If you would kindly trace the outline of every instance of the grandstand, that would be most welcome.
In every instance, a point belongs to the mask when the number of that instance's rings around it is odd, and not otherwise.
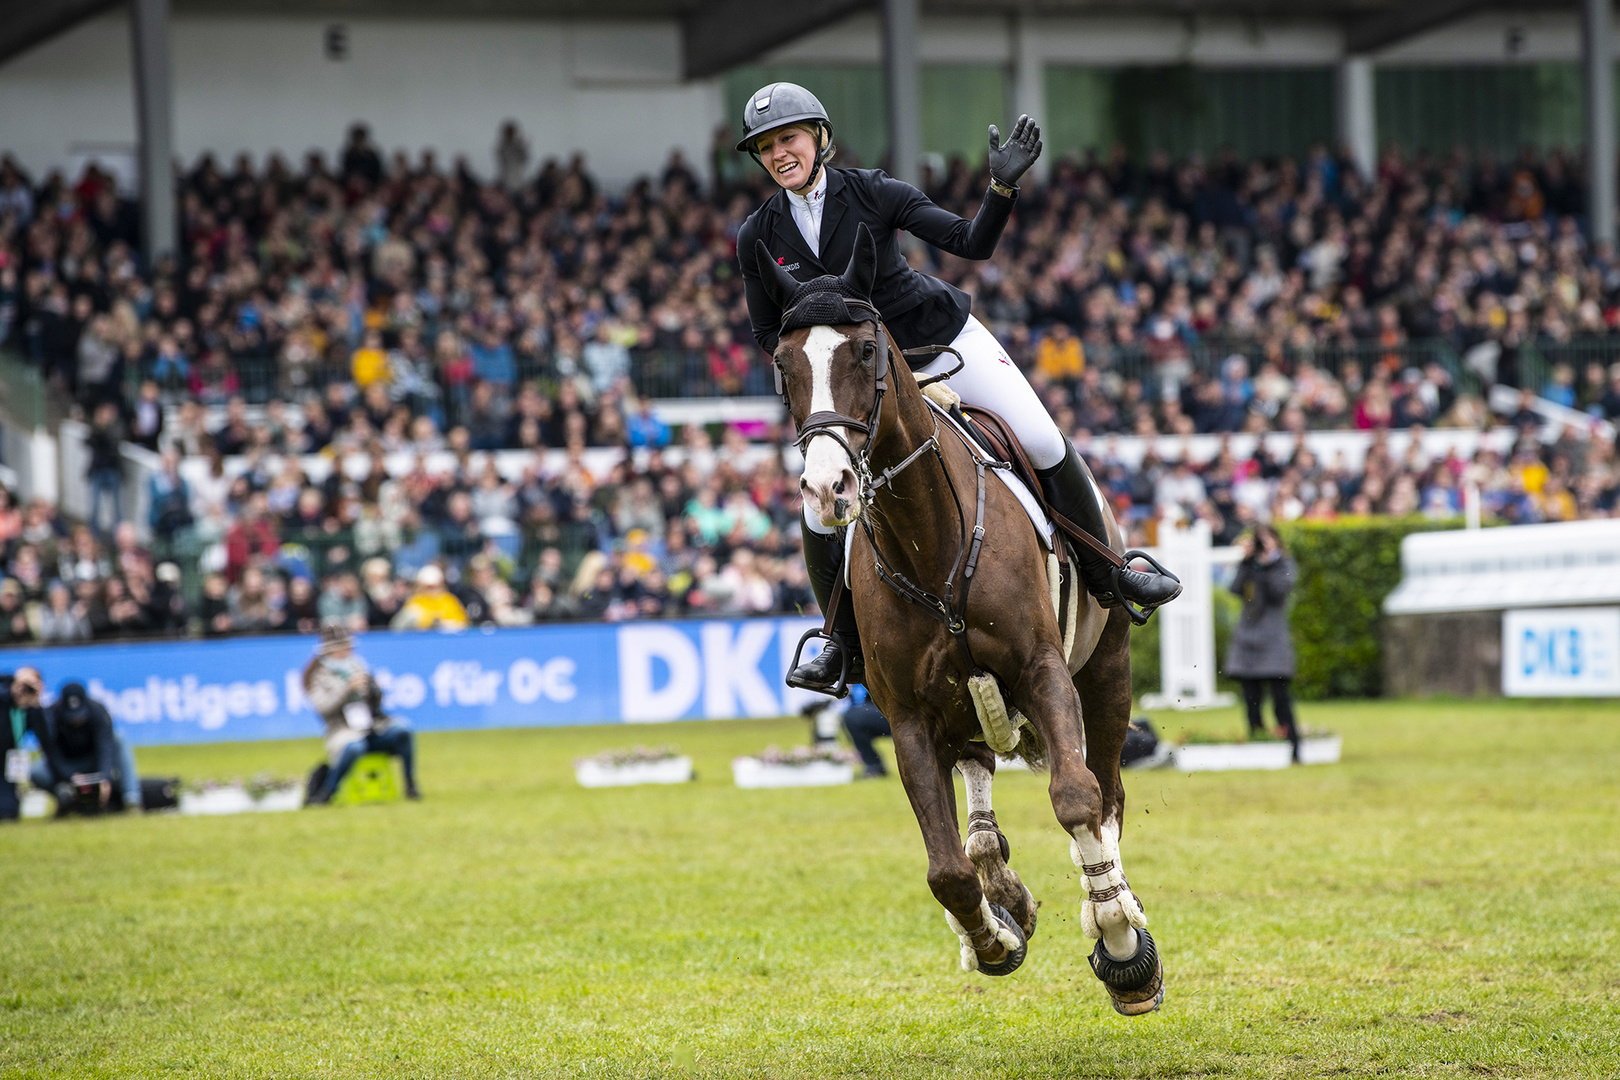
[[[374,627],[391,622],[421,565],[444,563],[474,623],[800,611],[812,605],[798,552],[796,460],[742,301],[734,236],[769,181],[729,147],[741,97],[764,80],[792,77],[821,92],[839,122],[840,161],[910,174],[940,204],[969,214],[986,182],[977,133],[1024,107],[1045,119],[1049,149],[994,260],[970,264],[921,248],[913,256],[965,291],[1084,451],[1137,542],[1149,543],[1162,520],[1204,519],[1223,542],[1254,521],[1465,512],[1516,524],[1611,516],[1620,497],[1620,270],[1614,250],[1612,137],[1606,64],[1579,63],[1575,10],[1516,12],[1466,3],[1312,4],[1273,15],[1211,3],[1182,25],[1162,11],[968,14],[949,6],[810,4],[719,40],[705,29],[743,13],[735,4],[643,5],[617,21],[567,23],[546,5],[492,4],[485,20],[451,18],[431,3],[389,17],[380,5],[295,4],[264,10],[138,2],[131,22],[100,4],[35,3],[0,36],[0,92],[10,104],[0,176],[0,344],[4,349],[4,634],[12,641],[308,629],[333,612]],[[427,109],[401,80],[424,65],[465,72]],[[141,183],[174,160],[174,185]]]

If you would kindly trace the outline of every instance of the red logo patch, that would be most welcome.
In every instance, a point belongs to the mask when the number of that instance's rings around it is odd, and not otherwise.
[[[785,257],[780,257],[777,261],[777,265],[782,266],[780,265],[785,265]]]

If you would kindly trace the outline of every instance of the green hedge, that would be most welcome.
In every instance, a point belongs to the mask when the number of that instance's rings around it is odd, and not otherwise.
[[[1334,523],[1296,522],[1280,526],[1279,532],[1300,569],[1293,597],[1291,620],[1297,659],[1296,694],[1305,699],[1378,696],[1382,690],[1380,619],[1383,601],[1400,582],[1400,542],[1410,533],[1458,528],[1460,522],[1367,517],[1342,519]]]
[[[1459,522],[1367,517],[1342,519],[1332,523],[1294,522],[1278,529],[1300,570],[1292,600],[1291,620],[1297,659],[1296,696],[1306,699],[1379,696],[1383,688],[1380,625],[1382,602],[1400,581],[1399,543],[1409,533],[1461,527]],[[1159,619],[1133,630],[1131,644],[1133,694],[1137,698],[1161,689]],[[1241,613],[1241,601],[1221,587],[1215,593],[1217,689],[1236,692],[1238,684],[1224,676],[1224,663],[1232,631]]]

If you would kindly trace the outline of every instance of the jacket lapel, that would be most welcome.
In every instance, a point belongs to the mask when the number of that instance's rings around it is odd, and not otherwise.
[[[827,181],[819,239],[819,249],[825,256],[829,253],[833,239],[837,234],[837,229],[845,211],[845,203],[839,196],[845,181],[839,171],[823,166],[826,171]],[[822,259],[823,264],[828,265],[827,260]],[[838,273],[838,269],[829,272]]]
[[[770,231],[772,236],[790,248],[800,257],[800,261],[812,266],[818,270],[823,269],[823,265],[806,243],[796,221],[793,217],[785,192],[779,191],[770,204],[776,213],[778,220]],[[782,257],[778,255],[778,260],[782,263]]]

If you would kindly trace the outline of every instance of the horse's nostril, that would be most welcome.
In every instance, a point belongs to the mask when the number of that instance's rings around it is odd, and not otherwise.
[[[834,490],[836,494],[843,494],[845,490],[845,483],[842,479],[834,484]]]
[[[801,478],[800,485],[802,491],[807,491],[809,486],[807,482],[804,478]]]

